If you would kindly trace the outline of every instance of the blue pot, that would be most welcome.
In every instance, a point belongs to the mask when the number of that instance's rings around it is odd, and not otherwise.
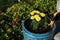
[[[54,23],[53,29],[49,32],[44,33],[40,34],[33,33],[29,31],[25,28],[24,23],[27,19],[26,20],[22,22],[22,28],[23,32],[24,40],[52,40],[55,32],[56,26]]]

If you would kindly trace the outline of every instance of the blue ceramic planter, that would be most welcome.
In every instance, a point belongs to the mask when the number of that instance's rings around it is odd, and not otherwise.
[[[25,28],[24,23],[26,20],[22,23],[22,28],[23,32],[24,40],[52,40],[53,38],[53,36],[55,32],[55,29],[56,27],[54,23],[53,29],[49,32],[41,34],[36,34],[29,31]]]

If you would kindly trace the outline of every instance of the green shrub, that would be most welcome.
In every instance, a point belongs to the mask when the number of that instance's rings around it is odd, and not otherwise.
[[[48,11],[48,13],[52,14],[52,12],[56,11],[56,4],[57,0],[37,0],[33,6],[35,7],[33,8],[39,8],[39,9],[41,12]]]
[[[56,11],[56,3],[57,3],[57,0],[25,0],[25,2],[26,2],[31,5],[30,6],[32,6],[33,7],[33,9],[36,9],[39,10],[40,12],[45,12],[49,14],[52,14],[53,12]],[[24,0],[23,0],[24,1]]]
[[[0,19],[1,21],[0,22],[1,27],[0,30],[2,31],[0,32],[1,36],[0,36],[0,40],[6,39],[5,40],[23,40],[22,29],[21,29],[21,24],[23,19],[25,19],[27,16],[30,16],[28,15],[32,9],[32,7],[30,7],[30,5],[24,2],[22,2],[12,5],[11,7],[8,7],[7,11],[6,11],[6,13],[3,13],[3,15],[1,15],[2,16],[1,19]],[[29,7],[30,7],[30,8]]]
[[[18,21],[12,20],[14,19],[6,15],[0,15],[1,16],[0,19],[0,40],[15,40],[19,39],[17,40],[23,39],[21,28],[21,23],[20,25],[21,21],[18,25],[17,22]],[[20,22],[20,17],[19,20]]]

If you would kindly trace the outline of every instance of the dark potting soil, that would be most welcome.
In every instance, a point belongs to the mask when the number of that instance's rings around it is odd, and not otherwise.
[[[33,30],[31,24],[31,20],[29,19],[27,19],[24,24],[25,24],[25,28],[29,31],[35,33],[45,33],[51,31],[52,29],[53,28],[49,27],[47,29],[44,27],[39,26],[36,30]]]

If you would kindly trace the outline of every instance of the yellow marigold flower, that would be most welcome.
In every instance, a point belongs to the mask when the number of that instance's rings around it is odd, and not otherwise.
[[[29,13],[32,15],[34,15],[34,12]]]
[[[54,17],[59,13],[56,12],[52,15],[54,15]]]
[[[45,13],[41,13],[39,14],[43,17],[45,17]]]
[[[34,15],[36,13],[37,14],[41,13],[40,12],[36,10],[33,11],[29,14]]]
[[[31,19],[34,19],[34,16],[31,16]]]
[[[54,20],[51,20],[50,23],[51,27],[54,23]]]
[[[40,12],[38,10],[34,10],[33,12],[39,14]]]
[[[34,18],[37,19],[35,20],[39,22],[41,19],[42,18],[38,15],[35,15]]]

